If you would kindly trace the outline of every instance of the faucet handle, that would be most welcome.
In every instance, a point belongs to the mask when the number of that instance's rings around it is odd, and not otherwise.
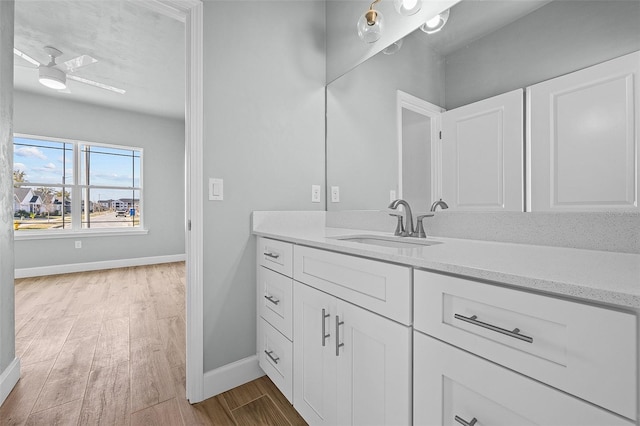
[[[416,219],[417,223],[417,229],[415,232],[415,236],[419,238],[426,238],[426,233],[424,229],[423,222],[423,218],[428,217],[432,217],[435,215],[432,213],[427,213],[422,215],[418,215]]]
[[[403,214],[389,213],[390,216],[394,216],[397,217],[397,225],[394,234],[394,236],[403,236],[405,233],[405,231],[403,223]]]

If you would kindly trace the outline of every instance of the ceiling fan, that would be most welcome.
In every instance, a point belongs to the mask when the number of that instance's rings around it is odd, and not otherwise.
[[[50,46],[45,46],[44,49],[50,58],[49,64],[42,64],[25,53],[14,47],[14,54],[24,59],[37,67],[39,75],[39,82],[45,86],[57,90],[65,90],[67,87],[66,80],[68,79],[110,91],[121,94],[125,94],[125,90],[81,77],[77,76],[73,74],[76,70],[83,67],[97,62],[97,60],[88,55],[82,55],[61,64],[56,64],[56,58],[62,55],[62,51]]]

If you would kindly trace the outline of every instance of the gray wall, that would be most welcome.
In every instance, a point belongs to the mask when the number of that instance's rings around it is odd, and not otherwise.
[[[73,102],[68,100],[16,91],[14,98],[14,132],[20,133],[139,147],[143,148],[144,224],[149,231],[147,235],[123,236],[106,236],[15,241],[15,268],[24,268],[147,257],[185,254],[184,202],[185,196],[184,160],[185,156],[184,133],[184,121],[163,118]],[[82,240],[82,249],[74,249],[74,240]]]
[[[255,238],[250,235],[250,213],[255,210],[322,210],[325,203],[311,203],[311,185],[324,183],[324,158],[325,10],[324,1],[204,1],[204,135],[203,170],[205,182],[211,177],[224,178],[224,201],[204,201],[204,370],[208,371],[253,355],[256,351],[256,277]]]
[[[12,130],[13,62],[13,29],[14,1],[0,1],[0,376],[15,358],[14,291],[14,276],[13,229],[13,207],[12,202],[13,186],[12,182],[13,150]]]
[[[444,105],[444,62],[439,55],[420,42],[419,34],[405,37],[402,47],[397,53],[390,55],[379,53],[327,86],[327,186],[336,185],[340,187],[340,203],[328,203],[328,210],[383,209],[389,202],[389,190],[398,190],[398,150],[396,116],[396,102],[397,90],[401,90],[429,102],[440,106]]]
[[[523,18],[451,54],[446,57],[446,108],[450,109],[533,84],[596,64],[640,49],[640,0],[617,0],[613,1],[553,1]]]

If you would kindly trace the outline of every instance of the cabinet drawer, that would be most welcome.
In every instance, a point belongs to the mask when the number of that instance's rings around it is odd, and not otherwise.
[[[293,402],[293,351],[292,342],[287,339],[268,323],[263,319],[259,319],[258,342],[258,351],[259,365],[283,394],[291,404]]]
[[[257,298],[259,315],[292,341],[292,279],[264,267],[258,267],[258,291]]]
[[[414,425],[461,425],[456,416],[470,424],[476,418],[478,425],[517,425],[521,426],[536,425],[587,425],[608,426],[621,425],[630,426],[634,423],[586,402],[427,336],[414,331]]]
[[[287,276],[292,277],[292,263],[293,247],[291,243],[284,242],[261,237],[258,237],[257,244],[257,252],[258,262],[260,265]]]
[[[352,256],[300,246],[294,246],[294,279],[340,298],[407,325],[411,325],[411,272],[410,268]]]
[[[415,291],[414,295],[415,329],[430,335],[582,398],[632,419],[636,419],[637,391],[636,385],[637,369],[637,328],[635,315],[482,283],[470,280],[422,271],[415,271],[414,281]]]

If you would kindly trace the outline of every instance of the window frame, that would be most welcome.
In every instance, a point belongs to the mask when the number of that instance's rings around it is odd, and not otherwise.
[[[48,230],[44,231],[36,230],[25,232],[14,232],[14,239],[21,240],[66,238],[75,238],[85,236],[120,236],[143,235],[148,234],[148,230],[145,226],[144,189],[143,177],[144,173],[144,148],[131,146],[64,138],[37,135],[14,132],[12,146],[15,147],[15,138],[21,138],[62,143],[72,145],[73,159],[73,178],[70,184],[65,183],[65,177],[63,173],[61,183],[26,182],[19,187],[42,187],[50,186],[68,188],[71,195],[71,218],[70,229],[65,229],[52,231]],[[82,207],[82,194],[87,189],[92,191],[101,189],[112,190],[130,190],[139,192],[139,226],[114,228],[83,228]],[[82,184],[82,153],[80,148],[84,146],[126,150],[139,152],[139,186],[118,187],[118,186]]]

